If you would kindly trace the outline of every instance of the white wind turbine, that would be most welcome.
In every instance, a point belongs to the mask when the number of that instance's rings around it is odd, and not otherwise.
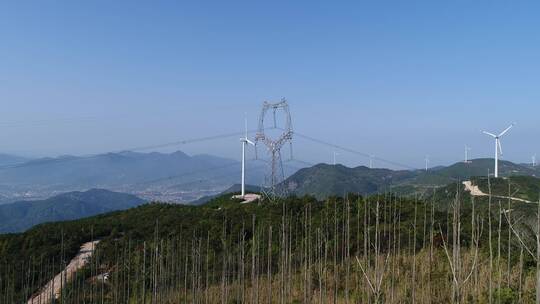
[[[500,142],[500,138],[506,134],[515,124],[516,123],[512,123],[511,125],[498,135],[489,132],[483,131],[483,133],[492,137],[495,139],[495,171],[494,169],[495,174],[495,178],[499,177],[498,167],[498,163],[499,157],[503,154],[502,152],[502,148]]]
[[[241,191],[241,197],[244,198],[245,196],[245,165],[246,161],[245,156],[246,144],[249,144],[255,146],[255,143],[248,139],[247,118],[245,120],[245,136],[242,138],[240,140],[242,144],[242,162]]]
[[[337,160],[336,156],[337,156],[340,154],[335,151],[333,151],[333,165],[336,165],[337,164]]]
[[[465,159],[464,163],[467,163],[465,164],[469,163],[469,151],[472,149],[466,145],[465,146]]]

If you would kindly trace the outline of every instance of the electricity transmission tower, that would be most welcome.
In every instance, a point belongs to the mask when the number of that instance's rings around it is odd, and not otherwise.
[[[259,119],[259,124],[257,133],[255,139],[256,143],[262,142],[266,146],[270,159],[269,165],[270,163],[269,175],[266,176],[264,188],[269,197],[273,198],[283,196],[286,187],[279,184],[283,182],[284,178],[283,166],[281,158],[281,148],[287,143],[291,144],[291,152],[292,150],[292,141],[293,133],[289,106],[286,100],[282,99],[279,103],[270,103],[266,101],[263,104],[262,110]],[[278,129],[283,131],[277,138],[272,138],[267,135],[265,128],[265,119],[269,111],[273,116],[273,129]],[[285,125],[278,127],[276,115],[277,115],[279,111],[284,117],[284,121]]]

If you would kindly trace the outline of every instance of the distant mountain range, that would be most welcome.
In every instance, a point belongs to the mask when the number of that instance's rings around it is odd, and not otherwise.
[[[80,187],[91,187],[103,185],[118,186],[140,183],[147,183],[152,182],[156,179],[186,176],[190,174],[196,175],[200,172],[215,167],[230,165],[236,165],[236,161],[222,158],[204,155],[191,156],[179,151],[170,154],[156,153],[142,153],[128,152],[103,154],[89,157],[63,156],[56,158],[45,158],[32,160],[21,165],[0,170],[0,184],[35,185],[62,185]]]
[[[0,168],[0,204],[23,200],[43,199],[62,193],[74,191],[84,191],[95,188],[133,194],[147,200],[187,203],[191,202],[198,203],[225,191],[232,191],[231,187],[240,181],[240,163],[235,160],[208,155],[198,155],[190,156],[182,152],[178,151],[170,154],[156,152],[148,153],[126,152],[102,154],[88,157],[67,156],[29,160],[13,156],[0,154],[0,163],[5,163]],[[476,159],[466,163],[461,162],[448,166],[440,166],[426,170],[406,170],[372,169],[363,166],[352,168],[322,164],[307,168],[301,164],[299,171],[289,165],[284,167],[287,178],[281,186],[291,193],[299,195],[309,194],[321,199],[330,195],[342,195],[347,192],[370,194],[386,191],[408,194],[418,193],[431,186],[443,186],[453,182],[476,176],[484,176],[493,171],[493,159]],[[517,164],[507,161],[500,161],[500,174],[504,176],[515,175],[540,176],[540,170],[528,164]],[[248,161],[247,182],[252,185],[262,185],[268,164],[261,161]]]
[[[108,191],[109,190],[93,189],[85,192],[71,192],[52,197],[48,199],[36,201],[22,201],[9,204],[0,205],[0,233],[21,232],[35,225],[47,222],[61,221],[78,219],[112,211],[123,210],[140,205],[146,201],[133,195]]]
[[[0,153],[0,166],[6,166],[20,164],[26,162],[30,160],[29,158],[22,157],[13,155]]]
[[[30,160],[22,164],[0,167],[0,202],[10,202],[23,199],[43,199],[60,193],[72,191],[82,191],[94,188],[98,188],[134,194],[146,199],[173,202],[189,202],[204,196],[216,194],[221,192],[240,180],[240,163],[235,160],[208,155],[198,155],[190,156],[182,152],[178,151],[173,153],[140,153],[132,152],[110,153],[87,157],[67,156]],[[261,184],[267,164],[259,161],[248,161],[248,181],[253,184]],[[286,174],[290,174],[294,172],[289,168]]]
[[[91,158],[75,157],[71,156],[53,159],[32,160],[20,166],[5,167],[0,169],[0,192],[9,191],[10,187],[27,187],[34,192],[60,191],[71,188],[93,188],[103,184],[109,189],[126,189],[132,193],[143,193],[147,197],[101,190],[92,190],[85,192],[71,192],[36,201],[23,200],[12,204],[0,205],[0,232],[20,231],[42,222],[80,218],[104,212],[129,208],[159,196],[174,195],[192,196],[191,204],[203,204],[221,193],[236,193],[241,190],[238,184],[239,162],[207,155],[189,156],[181,152],[169,154],[124,152],[120,153],[99,155]],[[390,191],[406,195],[421,193],[434,186],[456,185],[465,180],[486,176],[493,166],[493,159],[477,159],[467,163],[457,163],[447,167],[439,167],[428,170],[406,170],[372,169],[363,166],[352,168],[341,165],[320,164],[299,170],[287,178],[280,186],[292,194],[300,196],[311,195],[321,199],[331,196],[342,196],[348,193],[356,193],[366,195]],[[537,190],[535,176],[540,176],[537,168],[505,161],[500,161],[500,172],[502,176],[526,176],[532,179],[512,179],[521,183],[526,195],[536,199],[531,193]],[[246,190],[259,193],[261,187],[248,185]],[[262,168],[258,177],[250,176],[250,181],[262,179]],[[499,184],[493,181],[494,187]]]

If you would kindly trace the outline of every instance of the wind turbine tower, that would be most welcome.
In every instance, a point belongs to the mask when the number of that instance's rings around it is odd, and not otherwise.
[[[536,154],[532,156],[532,166],[535,167],[536,167]]]
[[[337,163],[336,156],[340,154],[335,151],[333,151],[333,165],[335,166]]]
[[[464,163],[466,164],[469,163],[469,151],[472,149],[466,145],[465,146],[465,159]]]
[[[428,155],[426,155],[425,160],[425,171],[427,172],[429,168],[429,166],[430,160]]]
[[[483,131],[483,133],[492,137],[495,139],[495,168],[494,173],[495,179],[499,177],[498,167],[499,157],[502,156],[502,149],[500,141],[500,138],[506,134],[515,124],[516,123],[512,123],[509,127],[504,130],[504,131],[497,135],[494,134],[489,132]]]
[[[255,146],[255,143],[248,139],[247,121],[247,117],[245,120],[245,135],[244,137],[240,139],[242,146],[242,162],[241,183],[241,197],[245,199],[245,176],[246,158],[245,154],[246,146],[247,145],[249,144]]]

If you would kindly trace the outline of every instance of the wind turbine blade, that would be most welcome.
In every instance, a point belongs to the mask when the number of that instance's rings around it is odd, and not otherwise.
[[[247,113],[245,113],[245,136],[246,140],[248,136],[248,126],[247,117]]]
[[[500,154],[500,155],[504,155],[503,154],[501,143],[500,141],[496,141],[498,142],[498,147]]]
[[[489,132],[483,131],[481,132],[487,135],[491,136],[495,138],[498,137],[496,135]]]
[[[516,123],[512,123],[510,126],[501,133],[499,134],[499,138],[500,137],[507,133],[515,124]]]
[[[245,140],[247,143],[252,145],[255,146],[255,143],[250,140],[246,137]]]

